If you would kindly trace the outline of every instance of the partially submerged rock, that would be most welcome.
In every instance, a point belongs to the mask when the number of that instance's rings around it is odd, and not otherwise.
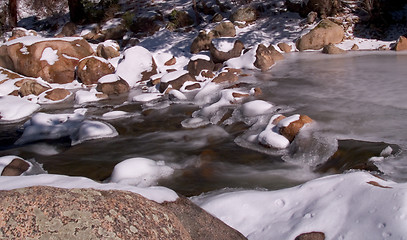
[[[19,176],[25,172],[30,168],[30,164],[26,161],[20,158],[15,158],[13,159],[12,159],[10,163],[9,163],[3,168],[1,172],[1,176]],[[1,163],[0,165],[1,167]]]
[[[205,59],[197,58],[199,59],[192,60],[188,63],[187,68],[188,72],[192,75],[194,76],[198,76],[201,72],[201,71],[206,70],[212,71],[214,70],[215,64],[210,59],[209,61]]]
[[[322,51],[322,53],[329,54],[343,54],[348,52],[344,50],[338,47],[337,47],[333,44],[329,44],[325,46],[324,47]]]
[[[299,39],[297,40],[296,45],[297,49],[301,51],[308,50],[318,50],[329,44],[336,44],[342,42],[344,38],[345,34],[343,28],[340,26],[327,19],[322,19],[317,26],[308,33],[304,35]]]
[[[176,90],[180,90],[184,84],[184,83],[189,82],[196,82],[196,81],[195,77],[194,77],[186,71],[177,71],[166,74],[162,77],[160,82],[159,89],[161,93],[165,92],[167,88],[176,89]]]
[[[280,50],[286,53],[288,53],[292,51],[292,50],[291,46],[286,43],[280,43],[276,45],[280,48]]]
[[[259,44],[256,51],[256,59],[254,63],[253,63],[255,67],[259,68],[262,71],[266,71],[271,68],[271,67],[276,61],[281,60],[284,58],[282,54],[276,50],[274,48],[272,45],[267,48],[263,44]]]
[[[52,101],[58,101],[66,99],[67,97],[71,95],[71,93],[69,90],[61,88],[56,88],[45,92],[45,98],[46,98]]]
[[[394,47],[394,50],[397,51],[402,51],[407,50],[407,38],[403,36],[400,36]]]

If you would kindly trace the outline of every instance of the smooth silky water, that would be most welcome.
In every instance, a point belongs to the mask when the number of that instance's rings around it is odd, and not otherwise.
[[[134,157],[145,157],[164,162],[176,170],[171,179],[162,180],[159,184],[169,187],[182,194],[189,196],[224,188],[259,189],[278,189],[290,187],[318,177],[347,170],[348,168],[339,166],[337,171],[328,170],[317,171],[319,165],[324,163],[338,148],[338,140],[347,140],[344,149],[348,162],[356,162],[363,158],[377,155],[387,146],[393,146],[393,155],[375,163],[384,177],[399,181],[407,181],[407,158],[405,152],[407,145],[407,129],[405,125],[407,117],[407,55],[387,52],[361,52],[338,56],[324,55],[316,53],[294,53],[286,55],[286,59],[276,64],[269,73],[254,73],[250,76],[241,79],[249,87],[260,87],[264,93],[260,98],[276,105],[286,115],[298,113],[305,114],[314,119],[315,123],[304,131],[289,150],[278,154],[255,144],[245,143],[243,136],[251,131],[258,133],[268,121],[259,124],[255,130],[249,125],[254,121],[245,121],[235,116],[234,112],[239,106],[228,108],[224,117],[225,121],[196,129],[185,129],[180,123],[191,116],[199,107],[189,103],[172,103],[165,99],[155,104],[123,103],[124,99],[116,99],[117,105],[113,105],[111,101],[95,103],[88,107],[87,118],[101,120],[100,115],[113,110],[120,110],[135,113],[131,117],[109,120],[103,120],[113,125],[119,133],[118,137],[90,141],[70,147],[69,139],[43,141],[21,146],[13,146],[14,141],[19,137],[18,129],[23,123],[0,125],[0,155],[17,155],[26,159],[34,158],[38,162],[50,173],[84,176],[100,181],[107,179],[116,163]],[[50,113],[73,112],[72,106],[60,110],[57,105],[44,110]],[[261,117],[267,120],[271,115]]]

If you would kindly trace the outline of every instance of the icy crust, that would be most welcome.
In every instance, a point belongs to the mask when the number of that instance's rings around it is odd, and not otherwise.
[[[0,176],[0,190],[9,190],[34,186],[49,186],[63,188],[92,188],[100,190],[120,190],[133,192],[141,195],[151,200],[161,203],[167,201],[174,201],[178,199],[178,195],[173,191],[167,188],[154,186],[154,187],[143,188],[114,183],[99,183],[84,177],[73,177],[61,175],[45,174],[39,174],[41,175],[25,176],[18,177],[18,181],[16,181],[16,177],[10,177]]]
[[[119,163],[114,167],[110,180],[112,182],[141,187],[145,187],[150,186],[157,185],[158,180],[169,177],[174,173],[174,169],[168,166],[162,161],[157,162],[153,160],[145,158],[132,158],[123,161]]]
[[[114,127],[109,124],[95,121],[85,120],[86,109],[78,109],[72,114],[54,114],[38,113],[32,116],[32,118],[24,124],[22,136],[14,144],[23,144],[40,140],[57,139],[65,137],[70,137],[72,145],[78,144],[84,141],[109,137],[114,137],[118,135]]]
[[[346,174],[335,175],[313,180],[297,187],[275,191],[244,191],[195,197],[191,199],[204,209],[239,231],[251,240],[274,239],[293,239],[303,233],[316,231],[325,233],[326,239],[403,239],[407,234],[407,203],[406,199],[407,189],[407,184],[385,181],[365,172],[354,172]]]
[[[16,96],[3,96],[1,97],[0,98],[0,122],[9,121],[15,121],[22,120],[36,111],[40,108],[40,105],[31,102]]]

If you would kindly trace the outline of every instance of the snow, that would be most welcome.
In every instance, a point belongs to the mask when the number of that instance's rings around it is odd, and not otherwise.
[[[256,59],[256,53],[257,45],[256,48],[254,48],[248,51],[239,57],[230,59],[225,62],[225,65],[232,68],[247,69],[258,69],[253,65]]]
[[[13,121],[22,120],[36,111],[40,108],[40,105],[28,101],[16,96],[3,96],[1,97],[0,98],[0,120],[3,121]],[[9,107],[12,106],[14,107]]]
[[[283,119],[280,121],[279,122],[277,125],[278,128],[286,127],[290,125],[291,123],[296,121],[300,119],[300,115],[299,114],[295,114],[291,116]]]
[[[210,61],[211,59],[208,55],[200,54],[197,54],[193,55],[190,59],[191,61],[195,61],[199,59],[204,59],[202,60]]]
[[[275,191],[260,191],[252,190],[200,196],[192,198],[192,200],[213,215],[217,217],[246,236],[251,240],[264,239],[293,239],[300,234],[315,231],[324,232],[327,239],[404,239],[407,234],[407,204],[406,200],[407,188],[407,183],[397,183],[383,180],[364,172],[354,172],[352,173],[329,176],[310,181],[297,187]]]
[[[45,60],[43,61],[47,61],[49,65],[54,65],[54,63],[58,61],[59,58],[57,54],[58,50],[54,50],[50,47],[48,47],[43,50],[42,55],[40,59],[40,61]]]
[[[142,73],[146,71],[152,71],[153,56],[148,50],[143,47],[139,46],[135,46],[124,51],[122,60],[119,64],[117,68],[116,74],[123,79],[128,83],[130,87],[134,87],[142,78]]]
[[[80,105],[85,103],[98,101],[108,98],[106,97],[99,97],[102,93],[93,88],[94,89],[88,90],[90,91],[82,90],[78,90],[75,94],[75,102]]]
[[[100,83],[109,83],[118,81],[120,78],[115,74],[109,74],[107,75],[106,75],[102,77],[97,81]]]
[[[83,38],[79,37],[73,37],[53,38],[46,38],[39,36],[24,36],[26,37],[22,37],[9,41],[8,41],[0,45],[0,46],[4,45],[9,46],[19,43],[21,43],[25,46],[29,46],[39,42],[50,41],[71,41],[80,40]]]
[[[145,93],[137,95],[132,98],[132,101],[137,102],[148,102],[157,99],[161,98],[164,95],[160,93]]]
[[[212,40],[212,43],[217,50],[223,52],[228,52],[233,49],[234,45],[234,44],[236,40],[235,38],[216,38]]]
[[[66,137],[70,137],[72,145],[78,144],[84,141],[101,138],[117,136],[117,132],[110,124],[94,121],[85,120],[86,109],[76,109],[73,114],[57,114],[37,113],[23,125],[23,134],[14,144],[23,144],[40,140],[55,139]]]
[[[161,82],[163,83],[167,83],[180,77],[188,73],[188,71],[184,70],[179,70],[177,71],[171,72],[166,74],[161,78]]]
[[[146,187],[156,185],[160,179],[166,178],[172,175],[175,170],[165,164],[162,160],[157,162],[153,160],[145,158],[130,158],[132,159],[127,159],[119,163],[114,167],[113,172],[111,176],[110,182],[112,182],[141,187]]]
[[[0,190],[8,190],[34,186],[49,186],[63,188],[92,188],[100,190],[120,190],[133,192],[141,195],[151,200],[161,203],[168,201],[174,201],[178,199],[178,195],[173,191],[167,188],[155,186],[153,187],[144,188],[114,183],[99,183],[84,177],[73,177],[60,175],[48,174],[39,174],[41,175],[25,176],[18,177],[18,181],[16,181],[16,177],[10,177],[0,176]]]
[[[270,103],[262,100],[255,100],[246,103],[242,105],[243,114],[246,116],[252,117],[254,116],[261,115],[266,113],[273,108],[273,104]]]
[[[273,121],[282,115],[278,114],[272,117],[269,122],[265,129],[258,135],[258,142],[266,146],[275,148],[279,149],[283,149],[287,148],[290,144],[289,140],[280,134],[279,135],[279,131],[278,126],[274,125]]]

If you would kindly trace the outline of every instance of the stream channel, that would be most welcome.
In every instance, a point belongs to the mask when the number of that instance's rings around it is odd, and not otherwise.
[[[35,159],[49,173],[88,177],[100,181],[109,177],[115,164],[131,157],[144,157],[163,162],[176,170],[171,178],[163,180],[158,183],[187,196],[198,195],[205,192],[226,188],[241,189],[280,189],[290,187],[325,175],[345,172],[351,169],[362,169],[372,171],[386,178],[401,182],[407,181],[407,55],[393,52],[354,52],[339,56],[325,55],[318,53],[294,53],[286,55],[286,59],[276,64],[271,71],[265,73],[253,72],[239,80],[245,88],[260,87],[263,95],[255,98],[270,102],[276,106],[276,111],[285,115],[302,114],[310,116],[315,122],[299,135],[287,151],[274,151],[248,141],[247,137],[264,129],[272,114],[267,114],[256,119],[246,119],[238,114],[241,105],[237,104],[223,109],[224,115],[220,122],[193,129],[184,128],[181,123],[200,107],[189,102],[175,102],[167,98],[145,104],[126,101],[125,97],[88,104],[87,118],[100,120],[101,114],[114,110],[119,110],[134,113],[131,117],[116,119],[101,119],[114,126],[119,134],[117,137],[87,141],[71,147],[69,139],[48,140],[17,146],[13,144],[22,133],[18,130],[24,122],[0,125],[0,156],[16,155],[26,159]],[[46,106],[41,111],[49,113],[72,113],[75,105],[71,102]],[[391,151],[380,159],[380,153],[390,145]]]

